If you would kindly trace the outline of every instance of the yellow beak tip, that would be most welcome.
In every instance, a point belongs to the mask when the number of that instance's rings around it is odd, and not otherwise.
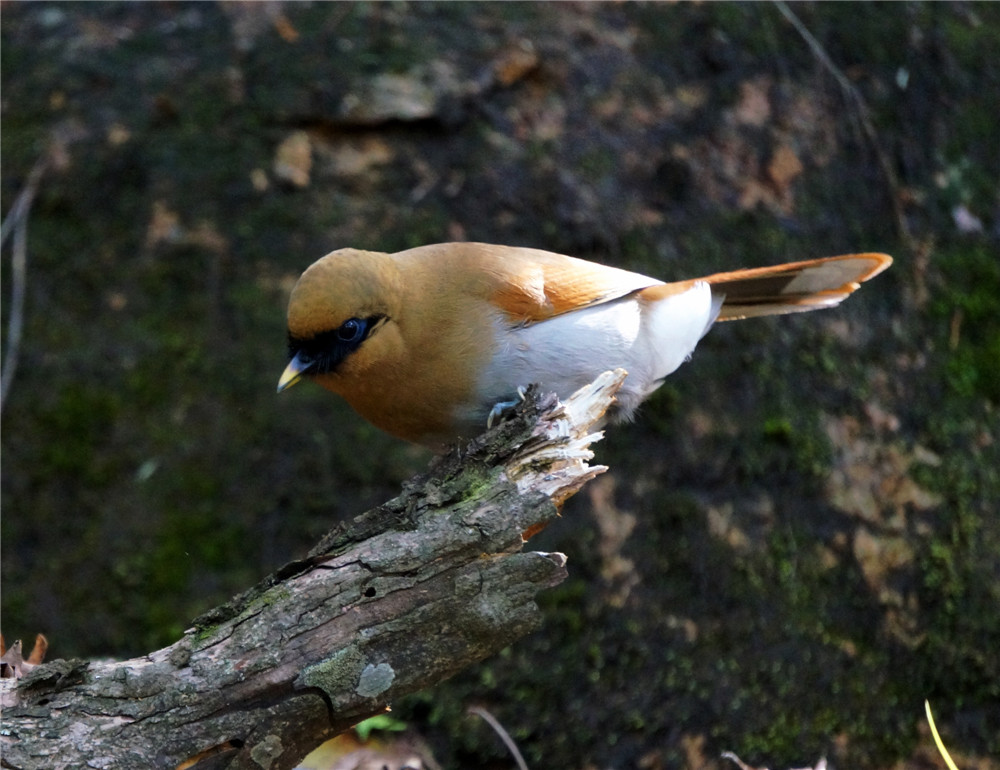
[[[279,393],[291,387],[299,382],[302,378],[302,372],[293,360],[288,365],[280,377],[277,387],[277,392]]]

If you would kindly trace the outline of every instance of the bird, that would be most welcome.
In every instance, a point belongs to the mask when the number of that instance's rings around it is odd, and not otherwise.
[[[430,244],[390,254],[344,247],[318,259],[303,272],[290,293],[287,316],[289,361],[279,380],[278,393],[307,378],[342,397],[360,416],[390,435],[437,450],[479,434],[532,383],[564,399],[608,370],[622,368],[628,373],[607,418],[611,422],[631,421],[639,405],[691,356],[698,342],[715,322],[832,308],[893,262],[889,255],[878,253],[850,254],[714,274],[675,282],[666,282],[622,269],[538,249],[469,242]]]

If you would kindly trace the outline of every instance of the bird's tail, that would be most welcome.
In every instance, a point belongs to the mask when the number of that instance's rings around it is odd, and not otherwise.
[[[808,311],[836,306],[864,282],[886,269],[892,262],[892,257],[878,253],[865,253],[824,258],[761,268],[747,269],[715,274],[699,279],[711,284],[713,296],[722,300],[717,320],[721,321]]]

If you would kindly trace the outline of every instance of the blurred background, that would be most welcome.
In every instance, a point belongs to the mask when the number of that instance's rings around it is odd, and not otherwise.
[[[567,552],[571,578],[540,598],[547,621],[542,631],[435,689],[394,704],[393,714],[423,734],[445,766],[510,766],[500,740],[463,710],[485,705],[506,725],[533,767],[722,768],[722,750],[770,767],[800,766],[826,756],[838,768],[940,767],[924,726],[923,699],[929,697],[948,745],[962,768],[997,768],[1000,751],[1000,263],[999,4],[837,4],[347,3],[4,3],[2,8],[2,207],[5,218],[40,158],[48,158],[29,217],[23,312],[16,309],[10,244],[2,255],[4,351],[11,352],[11,320],[24,323],[2,415],[2,626],[8,640],[46,633],[52,657],[137,655],[176,640],[192,618],[305,552],[332,525],[392,496],[430,455],[377,432],[326,391],[307,385],[274,395],[286,359],[284,314],[289,288],[310,262],[340,246],[390,251],[438,241],[473,240],[545,248],[669,279],[855,251],[892,252],[897,263],[835,311],[718,326],[630,425],[611,431],[596,453],[612,470],[582,491],[531,548]]]

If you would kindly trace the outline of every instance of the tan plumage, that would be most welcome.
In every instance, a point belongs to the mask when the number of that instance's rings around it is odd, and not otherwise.
[[[619,417],[625,418],[685,359],[713,321],[803,311],[833,306],[892,262],[885,254],[861,254],[725,273],[669,284],[635,273],[539,250],[471,243],[429,245],[391,255],[345,248],[325,256],[306,270],[292,292],[287,315],[291,360],[279,384],[280,391],[306,376],[343,397],[366,419],[391,434],[434,447],[481,431],[494,404],[514,398],[518,387],[537,382],[564,397],[605,370],[622,366],[631,372],[619,396]]]

